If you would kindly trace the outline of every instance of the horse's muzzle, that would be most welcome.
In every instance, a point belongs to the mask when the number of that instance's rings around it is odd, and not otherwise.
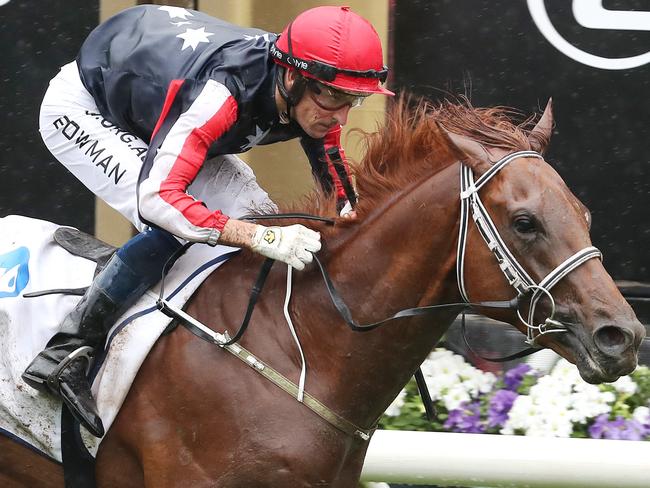
[[[637,350],[646,330],[641,326],[642,330],[634,330],[638,327],[620,327],[612,325],[606,325],[599,328],[594,332],[593,337],[594,343],[600,352],[606,356],[616,357],[624,354],[632,348]]]
[[[641,343],[646,334],[645,328],[639,321],[633,321],[620,325],[604,325],[597,328],[592,335],[593,350],[588,350],[589,360],[577,362],[581,375],[585,380],[591,383],[608,382],[614,381],[619,377],[631,373],[636,368],[638,359],[638,351]]]

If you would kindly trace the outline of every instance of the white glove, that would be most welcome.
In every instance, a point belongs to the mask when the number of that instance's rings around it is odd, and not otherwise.
[[[344,206],[342,208],[339,215],[342,217],[352,211],[352,206],[349,200],[346,200],[346,202]]]
[[[321,250],[320,234],[299,224],[283,227],[266,227],[261,225],[257,225],[256,231],[253,237],[252,242],[251,249],[260,254],[267,257],[285,262],[294,268],[300,270],[304,269],[305,265],[311,263],[313,259],[312,253]]]

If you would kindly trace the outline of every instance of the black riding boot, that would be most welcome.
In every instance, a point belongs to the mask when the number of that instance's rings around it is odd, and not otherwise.
[[[87,375],[96,353],[102,350],[106,336],[116,319],[146,291],[152,283],[142,283],[142,277],[137,274],[115,253],[95,279],[80,301],[64,320],[61,329],[49,342],[45,350],[38,354],[22,375],[23,380],[31,386],[41,391],[49,391],[62,399],[79,422],[85,426],[93,435],[100,437],[104,435],[103,424],[97,412],[96,404],[90,389],[91,386]]]

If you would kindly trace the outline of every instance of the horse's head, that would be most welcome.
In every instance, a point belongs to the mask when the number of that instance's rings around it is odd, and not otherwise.
[[[478,130],[459,135],[449,129],[450,144],[458,150],[467,168],[461,196],[464,201],[469,222],[465,239],[461,231],[459,254],[459,284],[466,299],[472,302],[512,298],[516,294],[520,295],[518,314],[483,310],[486,314],[511,323],[527,334],[530,342],[551,348],[577,365],[582,377],[592,383],[611,381],[634,370],[640,344],[645,334],[645,330],[603,266],[599,251],[592,246],[589,234],[591,219],[589,211],[567,187],[562,179],[541,156],[551,135],[552,114],[550,101],[543,116],[531,132],[517,144],[498,145]]]

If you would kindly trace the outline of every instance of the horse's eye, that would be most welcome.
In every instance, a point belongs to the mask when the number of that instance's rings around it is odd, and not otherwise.
[[[513,223],[514,229],[518,232],[524,234],[528,234],[536,232],[536,228],[535,221],[531,217],[523,215],[525,216],[520,216],[516,217]]]

